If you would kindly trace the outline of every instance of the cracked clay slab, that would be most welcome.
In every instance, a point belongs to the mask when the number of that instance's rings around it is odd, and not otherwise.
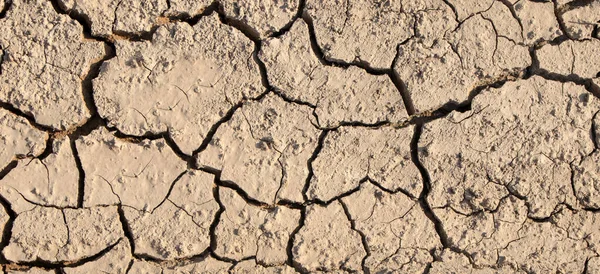
[[[94,96],[100,115],[125,134],[141,136],[147,134],[156,134],[167,133],[184,153],[191,155],[203,142],[212,126],[225,117],[229,110],[246,98],[253,98],[264,92],[257,64],[252,59],[254,44],[239,31],[231,27],[220,23],[218,15],[214,14],[203,18],[194,26],[181,22],[167,24],[160,27],[154,33],[151,41],[136,41],[122,40],[116,41],[116,53],[119,57],[103,63],[99,76],[94,81]]]
[[[50,1],[26,1],[12,1],[4,19],[0,20],[0,47],[3,51],[2,72],[0,76],[0,101],[8,103],[21,111],[34,117],[37,123],[59,130],[65,130],[83,123],[90,115],[85,103],[82,81],[86,78],[92,64],[102,59],[105,54],[105,45],[101,42],[84,38],[82,26],[76,21],[55,11]]]

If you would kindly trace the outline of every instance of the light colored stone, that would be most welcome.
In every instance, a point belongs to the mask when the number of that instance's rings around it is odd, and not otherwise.
[[[52,153],[44,159],[35,158],[31,159],[26,158],[19,161],[17,166],[0,181],[0,193],[5,193],[11,188],[24,198],[11,201],[13,209],[17,212],[25,211],[31,205],[23,199],[40,205],[61,207],[77,207],[79,180],[79,173],[77,169],[73,152],[70,145],[70,138],[67,137],[62,139],[54,141],[52,145]]]
[[[387,193],[369,183],[363,183],[359,191],[342,199],[352,219],[356,225],[356,229],[365,234],[367,244],[370,254],[365,261],[365,265],[371,273],[389,272],[408,273],[423,273],[428,264],[434,261],[428,251],[441,247],[440,241],[433,224],[423,212],[417,200],[413,201],[402,193],[392,194]]]
[[[407,120],[407,114],[400,93],[387,75],[372,75],[357,67],[341,68],[322,65],[311,49],[307,24],[300,20],[296,20],[290,31],[278,38],[267,39],[264,43],[258,56],[266,65],[269,82],[284,95],[288,98],[304,102],[316,106],[315,113],[318,117],[318,124],[323,127],[333,128],[345,123],[355,122],[369,124],[385,121],[400,122]]]
[[[226,210],[221,215],[215,231],[216,241],[215,253],[220,256],[238,261],[255,255],[257,261],[265,265],[282,265],[288,260],[286,250],[289,240],[289,235],[299,226],[300,211],[281,206],[267,209],[249,205],[233,190],[220,187],[219,192],[221,202]]]
[[[342,127],[328,133],[325,139],[321,150],[312,163],[313,173],[307,193],[308,198],[323,201],[328,201],[351,190],[356,188],[366,179],[373,181],[390,191],[404,191],[418,197],[422,189],[421,174],[411,159],[410,145],[413,135],[412,127],[397,129],[390,127],[377,128],[351,127]]]
[[[0,108],[0,144],[2,148],[0,151],[0,168],[4,168],[12,161],[16,158],[28,155],[33,156],[37,156],[44,151],[45,145],[46,134],[30,125],[26,119],[13,114],[4,109]]]
[[[0,77],[0,101],[9,103],[23,112],[33,115],[38,123],[60,130],[68,129],[84,123],[90,116],[83,99],[82,80],[87,74],[91,64],[100,60],[105,54],[104,43],[83,38],[83,27],[76,21],[67,16],[56,13],[49,1],[38,0],[32,1],[17,0],[12,2],[5,19],[0,20],[0,46],[3,50],[2,73]]]
[[[294,263],[303,269],[309,272],[319,271],[341,271],[342,269],[353,271],[361,271],[361,260],[367,255],[362,243],[360,234],[352,229],[350,219],[349,221],[340,202],[335,201],[327,206],[313,205],[307,206],[305,224],[298,232],[295,237],[292,250]]]
[[[115,126],[123,133],[140,136],[149,133],[157,134],[167,132],[183,152],[190,155],[199,148],[212,126],[222,119],[231,108],[245,98],[253,98],[264,92],[261,82],[258,66],[252,59],[254,44],[239,31],[220,22],[217,14],[201,18],[193,27],[186,23],[173,23],[161,26],[154,34],[151,41],[116,41],[117,57],[104,63],[99,76],[94,81],[94,96],[100,115],[108,120],[110,126]]]
[[[570,163],[578,161],[595,149],[589,134],[593,117],[599,106],[597,99],[589,95],[583,87],[568,83],[562,84],[535,76],[525,80],[507,83],[501,88],[485,90],[473,100],[472,110],[465,113],[453,112],[448,117],[426,124],[419,142],[419,152],[420,160],[431,176],[432,189],[428,199],[433,208],[450,207],[465,214],[483,210],[492,210],[498,206],[499,200],[510,192],[522,196],[529,202],[529,217],[547,218],[559,203],[576,205],[572,189]]]
[[[309,172],[307,163],[317,146],[319,131],[313,124],[314,118],[310,107],[286,102],[273,94],[269,94],[259,101],[250,101],[237,110],[230,121],[220,126],[207,148],[197,157],[199,165],[221,170],[221,180],[229,181],[239,186],[252,198],[267,203],[275,203],[280,200],[287,200],[297,202],[303,202],[302,191]]]
[[[134,208],[124,207],[125,217],[131,230],[135,244],[135,253],[162,260],[171,260],[191,257],[200,254],[206,250],[210,244],[209,230],[219,206],[212,196],[212,188],[213,176],[202,172],[189,172],[176,182],[171,194],[161,205],[151,211],[140,211]]]
[[[76,144],[85,174],[85,189],[84,202],[85,206],[121,204],[141,210],[152,210],[165,198],[172,184],[186,169],[186,163],[177,157],[170,147],[166,145],[165,141],[160,139],[152,141],[144,140],[137,144],[118,139],[105,129],[101,129],[92,132],[90,135],[82,137],[76,141]]]

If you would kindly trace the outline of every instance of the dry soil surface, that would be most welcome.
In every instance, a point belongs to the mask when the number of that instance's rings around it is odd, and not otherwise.
[[[600,273],[600,0],[146,0],[0,0],[0,261],[3,273],[478,273]]]

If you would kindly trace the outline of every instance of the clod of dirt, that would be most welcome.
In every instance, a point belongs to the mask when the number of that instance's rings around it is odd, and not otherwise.
[[[53,274],[57,273],[53,270],[47,270],[42,268],[32,267],[28,269],[16,270],[10,270],[6,271],[6,273],[11,274],[25,274],[23,273],[32,274]]]
[[[441,248],[439,239],[433,224],[421,209],[418,201],[414,201],[401,193],[393,194],[387,193],[369,183],[364,183],[359,191],[342,199],[355,226],[356,230],[360,231],[365,235],[367,247],[370,253],[365,262],[366,268],[372,273],[391,271],[405,273],[422,273],[433,260],[429,251],[437,248]]]
[[[195,261],[189,264],[180,266],[179,265],[171,268],[164,268],[162,273],[165,274],[196,273],[205,273],[224,274],[229,273],[228,271],[232,266],[232,264],[217,260],[211,257],[205,257],[199,261]]]
[[[126,0],[111,0],[99,2],[92,0],[58,0],[60,7],[68,13],[80,14],[90,26],[92,36],[108,37],[115,33],[128,33],[137,34],[151,31],[152,27],[159,24],[160,16],[167,8],[169,1],[161,0],[144,1]]]
[[[69,274],[91,273],[95,272],[102,273],[110,273],[125,274],[128,266],[131,260],[131,252],[129,243],[127,239],[123,237],[117,244],[99,258],[79,266],[63,268],[64,273]]]
[[[432,263],[429,273],[434,274],[460,273],[481,274],[524,274],[529,273],[523,270],[516,270],[509,268],[476,268],[471,265],[468,258],[464,255],[460,253],[455,252],[448,249],[445,249],[440,256],[439,260]]]
[[[307,163],[318,143],[319,131],[313,124],[315,120],[310,107],[287,102],[270,93],[259,101],[250,101],[237,110],[228,122],[220,126],[206,149],[200,153],[197,160],[199,165],[221,170],[221,180],[232,182],[241,188],[252,198],[265,203],[274,203],[282,199],[297,202],[303,202],[302,191],[309,172]]]
[[[410,143],[413,136],[413,132],[411,127],[396,129],[389,127],[375,129],[360,127],[343,127],[328,133],[325,139],[321,150],[312,164],[313,173],[307,193],[308,198],[323,201],[330,201],[338,196],[358,187],[363,180],[368,179],[390,191],[403,191],[413,196],[418,196],[422,188],[421,175],[411,159]]]
[[[265,38],[282,29],[294,18],[298,11],[299,0],[278,0],[274,1],[262,0],[245,1],[225,0],[219,0],[215,1],[207,0],[170,0],[170,8],[166,13],[167,15],[176,16],[183,14],[189,16],[195,16],[204,12],[206,8],[214,2],[218,2],[225,16],[236,24],[239,24],[258,38]]]
[[[600,56],[600,40],[593,39],[584,41],[575,41],[571,40],[563,42],[558,45],[546,45],[536,51],[536,55],[539,61],[540,68],[550,72],[566,76],[573,75],[588,79],[597,77],[600,70],[600,58],[595,58],[592,56]]]
[[[169,189],[173,183],[186,169],[186,163],[179,158],[166,144],[164,140],[160,139],[152,141],[144,140],[138,143],[133,143],[116,138],[104,128],[92,132],[90,135],[79,138],[76,142],[85,176],[84,206],[111,205],[119,203],[140,210],[150,211],[161,203],[167,195]]]
[[[285,263],[287,259],[286,250],[290,235],[297,226],[300,218],[300,211],[281,206],[267,209],[249,205],[235,191],[225,188],[219,188],[221,202],[226,210],[221,215],[215,231],[216,241],[215,253],[220,256],[238,261],[256,255],[256,261],[265,265],[280,265]]]
[[[314,205],[307,206],[304,226],[299,230],[294,239],[293,256],[294,263],[303,269],[309,272],[320,271],[339,271],[343,270],[354,271],[361,271],[361,263],[363,259],[367,254],[361,240],[361,235],[352,229],[351,222],[346,215],[342,205],[339,201],[335,201],[326,206]]]
[[[136,260],[135,260],[127,273],[130,274],[142,274],[157,273],[155,274],[163,273],[163,270],[161,266],[157,264],[148,261]]]
[[[264,92],[258,66],[252,59],[254,44],[238,30],[220,23],[217,14],[202,18],[194,27],[184,23],[173,23],[161,26],[153,35],[152,41],[130,41],[120,40],[116,42],[117,53],[119,57],[103,63],[99,76],[94,81],[94,96],[100,115],[125,134],[141,136],[147,134],[158,134],[167,132],[183,152],[191,155],[193,151],[199,148],[212,126],[225,117],[231,108],[246,98],[253,98]]]
[[[512,6],[523,27],[523,36],[525,40],[525,43],[531,45],[540,42],[553,40],[563,34],[560,28],[557,17],[555,15],[555,8],[552,1],[516,1]]]
[[[12,207],[15,212],[21,212],[26,210],[32,206],[29,202],[45,206],[66,207],[77,207],[79,176],[73,152],[70,146],[70,140],[68,137],[61,140],[55,140],[52,145],[52,152],[44,159],[35,158],[31,159],[26,158],[19,161],[16,167],[0,181],[0,193],[8,197]],[[11,199],[13,193],[17,191],[17,199]]]
[[[231,273],[238,273],[249,274],[256,273],[283,274],[287,274],[298,273],[291,267],[286,265],[280,266],[274,266],[268,267],[262,266],[258,264],[253,260],[246,260],[237,264],[232,268]]]
[[[14,222],[9,245],[3,250],[3,254],[9,261],[16,262],[47,261],[54,262],[75,261],[96,255],[117,242],[123,236],[116,207],[97,207],[85,209],[61,209],[46,207],[36,207],[17,216]]]
[[[524,72],[525,68],[531,64],[531,59],[527,48],[498,34],[493,20],[478,14],[470,17],[455,29],[448,29],[448,25],[431,25],[425,20],[421,27],[426,29],[425,34],[430,35],[418,39],[414,39],[398,47],[398,55],[393,69],[403,81],[416,109],[421,112],[436,109],[449,102],[460,103],[469,99],[471,93],[476,87],[490,84],[505,79],[510,79]],[[502,20],[502,16],[497,19]]]
[[[407,119],[407,115],[401,95],[387,75],[372,76],[362,69],[352,66],[347,68],[343,68],[323,65],[311,49],[308,30],[308,26],[301,20],[297,20],[289,31],[280,37],[266,40],[258,56],[265,63],[269,82],[287,98],[315,106],[315,113],[318,118],[318,124],[322,127],[333,128],[345,123],[356,123],[373,124],[384,121],[396,122],[400,123]]]
[[[464,113],[454,112],[447,117],[426,124],[419,142],[420,160],[431,176],[432,191],[428,198],[433,208],[448,207],[463,214],[470,214],[483,210],[495,210],[502,198],[510,193],[526,200],[529,208],[528,216],[539,218],[549,217],[558,204],[576,205],[571,184],[571,163],[579,161],[594,150],[594,144],[590,137],[593,116],[600,106],[596,98],[589,95],[583,87],[574,84],[554,82],[535,76],[527,80],[506,83],[503,87],[484,91],[474,99],[471,111]]]
[[[586,39],[593,38],[594,30],[600,26],[600,1],[584,1],[589,3],[583,6],[572,8],[562,14],[562,17],[565,23],[567,33],[574,39]]]
[[[34,117],[37,123],[59,130],[69,129],[86,121],[90,114],[84,102],[82,81],[88,73],[91,64],[101,59],[105,54],[105,48],[103,43],[94,40],[86,39],[82,36],[83,28],[79,23],[65,15],[58,14],[53,8],[50,1],[36,0],[27,1],[14,0],[11,5],[4,19],[0,20],[0,47],[3,51],[2,72],[0,76],[0,101],[8,103],[21,111]]]
[[[171,260],[189,257],[200,254],[210,245],[210,239],[209,230],[219,206],[212,196],[212,186],[214,179],[212,175],[201,172],[189,172],[176,182],[170,195],[164,202],[150,212],[146,211],[139,211],[133,208],[125,207],[124,211],[127,222],[131,230],[135,244],[135,253],[162,260]]]
[[[26,119],[13,114],[4,109],[0,109],[0,144],[2,148],[0,151],[0,168],[3,169],[13,160],[18,156],[23,156],[27,155],[35,157],[39,155],[44,151],[45,145],[46,134],[43,132],[34,128]]]
[[[435,210],[440,219],[444,224],[449,237],[455,246],[471,255],[475,266],[482,267],[492,267],[498,264],[515,270],[519,269],[531,273],[569,272],[582,273],[586,259],[596,255],[597,249],[597,238],[600,231],[593,224],[596,220],[595,214],[583,212],[575,213],[563,207],[547,222],[536,222],[527,218],[527,210],[526,202],[511,196],[501,202],[497,210],[493,212],[483,212],[468,216],[458,214],[449,208],[445,209]],[[553,250],[569,250],[568,253],[558,254]]]
[[[326,58],[330,60],[341,60],[348,63],[359,62],[368,64],[371,68],[389,69],[396,54],[396,46],[413,35],[413,25],[416,18],[403,11],[403,1],[393,1],[385,2],[368,0],[328,1],[310,0],[306,2],[306,11],[314,23],[316,39]]]

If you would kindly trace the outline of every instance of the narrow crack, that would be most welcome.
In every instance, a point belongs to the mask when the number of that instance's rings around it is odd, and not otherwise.
[[[77,200],[77,208],[82,208],[83,206],[85,194],[85,171],[82,164],[76,145],[76,140],[71,138],[70,139],[70,145],[74,158],[75,162],[79,175],[78,181]]]
[[[11,8],[12,4],[12,0],[5,0],[2,9],[0,9],[0,19],[1,19],[5,18],[8,11]],[[1,60],[0,63],[1,65]]]
[[[441,221],[433,211],[427,200],[431,191],[431,178],[429,173],[419,159],[419,142],[423,129],[423,124],[415,125],[413,138],[411,141],[411,157],[412,161],[421,174],[423,185],[423,189],[419,196],[418,201],[423,211],[433,224],[440,240],[443,248],[451,248],[452,244],[448,237],[448,236]]]
[[[302,207],[300,210],[300,216],[299,220],[298,225],[291,233],[288,239],[288,242],[286,247],[287,259],[286,264],[294,268],[297,272],[302,273],[310,273],[302,267],[300,263],[296,262],[294,259],[294,244],[296,237],[300,230],[304,227],[306,218],[306,207]]]
[[[371,254],[370,248],[369,248],[367,240],[367,236],[360,230],[356,228],[356,222],[352,217],[346,204],[340,199],[339,201],[347,218],[351,225],[351,229],[359,234],[361,238],[361,243],[364,249],[366,254],[365,255],[362,259],[361,262],[361,266],[363,273],[365,273],[369,274],[370,272],[369,268],[367,267],[366,266],[366,261],[367,259]]]
[[[12,230],[17,214],[12,208],[12,206],[8,200],[0,194],[0,203],[5,211],[9,217],[8,221],[4,224],[2,234],[2,238],[0,242],[0,263],[5,264],[9,262],[5,256],[3,252],[5,248],[9,243],[12,236]]]
[[[298,3],[298,9],[296,13],[288,23],[278,31],[274,32],[270,35],[268,36],[271,37],[276,38],[281,36],[288,32],[296,21],[297,20],[301,17],[304,12],[306,4],[306,0],[299,0]]]
[[[38,258],[34,261],[26,262],[17,262],[13,265],[21,266],[34,267],[38,267],[48,269],[53,269],[67,267],[77,267],[96,260],[103,256],[107,253],[111,251],[114,247],[118,245],[122,239],[121,237],[119,240],[103,249],[97,253],[90,256],[83,257],[83,258],[73,261],[55,261],[57,262],[44,260]]]
[[[120,202],[117,206],[117,210],[119,217],[119,218],[124,235],[127,239],[129,243],[131,251],[132,256],[135,257],[135,245],[134,236],[127,220],[123,209],[123,206]]]
[[[307,162],[308,174],[305,183],[302,190],[302,194],[303,198],[305,201],[309,200],[307,193],[310,186],[311,181],[314,175],[314,171],[312,165],[312,164],[316,159],[321,151],[323,147],[324,143],[326,137],[329,132],[329,130],[323,130],[319,136],[317,145],[313,153],[310,157]]]
[[[218,181],[219,179],[215,176],[214,181],[215,185],[213,188],[213,195],[214,199],[217,203],[219,205],[219,209],[216,213],[214,219],[209,228],[210,242],[210,252],[211,256],[221,261],[232,263],[235,263],[235,260],[233,260],[219,256],[220,255],[216,254],[217,244],[216,229],[220,221],[222,215],[225,211],[225,207],[222,202],[220,198],[219,188]]]

